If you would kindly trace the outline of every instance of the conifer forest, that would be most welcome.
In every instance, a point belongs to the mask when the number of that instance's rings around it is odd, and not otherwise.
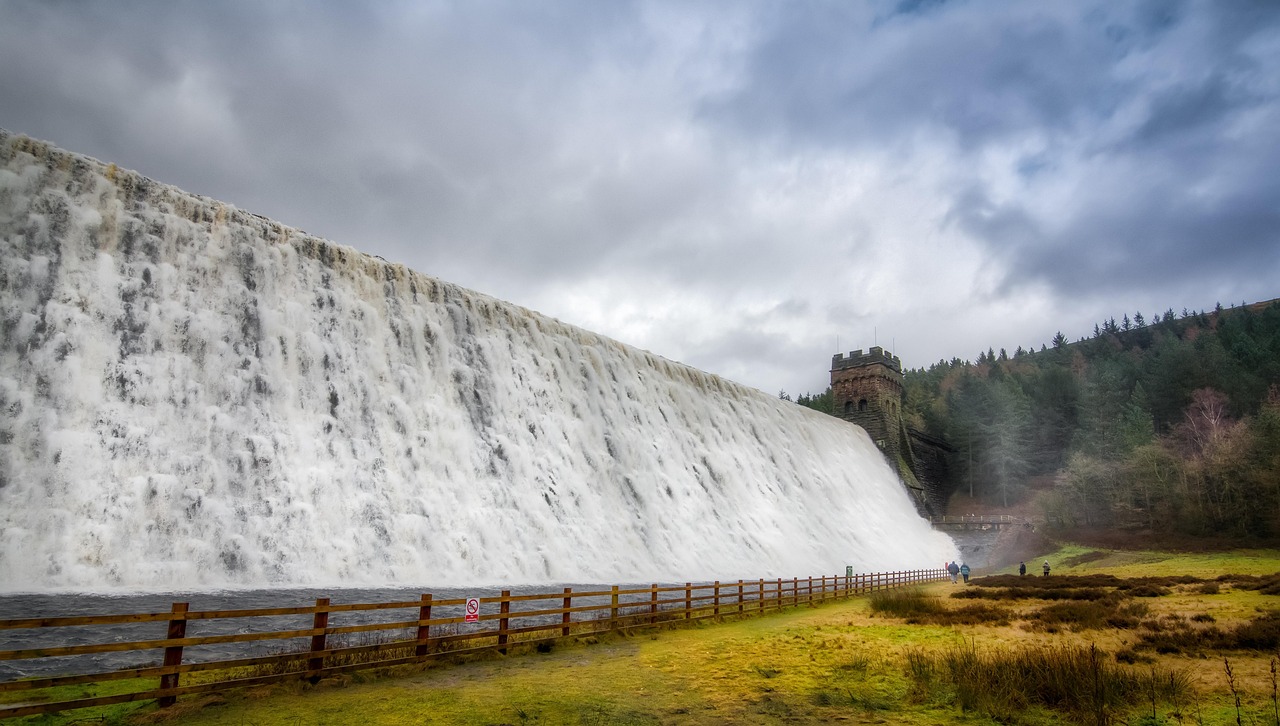
[[[1149,529],[1184,535],[1260,538],[1280,536],[1280,300],[1203,312],[1169,310],[1148,319],[1139,312],[1097,324],[1091,337],[1072,342],[1060,333],[1039,348],[980,352],[975,362],[956,359],[905,372],[904,424],[947,441],[953,446],[952,479],[956,489],[999,507],[1026,501],[1033,488],[1042,514],[1061,525]],[[830,393],[798,396],[797,403],[830,412]]]

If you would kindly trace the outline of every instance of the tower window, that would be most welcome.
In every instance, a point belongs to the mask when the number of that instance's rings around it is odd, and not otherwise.
[[[853,401],[846,401],[844,404],[844,414],[848,414],[853,412]]]
[[[858,403],[858,410],[861,412],[865,412],[867,409],[868,403],[866,399],[861,399]]]

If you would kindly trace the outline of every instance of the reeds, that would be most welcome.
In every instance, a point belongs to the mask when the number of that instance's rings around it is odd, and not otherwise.
[[[1069,715],[1079,722],[1109,724],[1113,714],[1127,710],[1135,702],[1150,702],[1154,713],[1159,704],[1180,702],[1190,693],[1190,680],[1184,673],[1151,669],[1149,673],[1114,665],[1094,646],[1029,647],[1007,651],[983,651],[968,642],[937,654],[916,650],[908,651],[906,671],[918,695],[933,694],[944,688],[963,711],[979,713],[1001,721],[1017,720],[1020,714],[1031,708],[1042,708]]]

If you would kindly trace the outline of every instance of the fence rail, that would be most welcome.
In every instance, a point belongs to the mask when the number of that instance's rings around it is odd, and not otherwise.
[[[0,651],[0,662],[49,663],[44,659],[64,659],[61,673],[0,682],[0,719],[154,699],[161,706],[172,705],[179,696],[301,679],[312,682],[353,670],[403,665],[448,655],[489,651],[506,652],[509,646],[545,643],[566,637],[652,626],[661,623],[747,616],[949,577],[944,569],[784,578],[601,589],[514,595],[504,589],[499,595],[475,598],[480,608],[472,614],[466,598],[436,599],[428,593],[415,600],[375,603],[334,604],[322,597],[310,606],[256,609],[191,611],[187,602],[174,603],[168,612],[0,620],[0,630],[30,630],[62,644]],[[87,672],[78,655],[149,651],[161,664]],[[139,690],[87,698],[62,699],[41,690],[119,680],[140,680]],[[164,637],[102,642],[105,633],[84,630],[104,626],[144,627],[151,623],[164,623]],[[245,644],[237,657],[198,657],[202,646]],[[188,635],[189,624],[193,630],[221,628],[232,632]],[[265,619],[271,621],[270,629],[248,630]],[[289,651],[253,655],[272,646]],[[376,621],[381,613],[391,613],[397,619]],[[149,687],[144,681],[158,678],[158,687]]]

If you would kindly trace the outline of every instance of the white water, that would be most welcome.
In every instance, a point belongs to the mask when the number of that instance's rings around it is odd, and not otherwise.
[[[861,428],[198,196],[20,137],[0,132],[0,331],[0,591],[579,582],[734,579],[939,566],[956,555],[953,543],[919,518],[891,471]]]

